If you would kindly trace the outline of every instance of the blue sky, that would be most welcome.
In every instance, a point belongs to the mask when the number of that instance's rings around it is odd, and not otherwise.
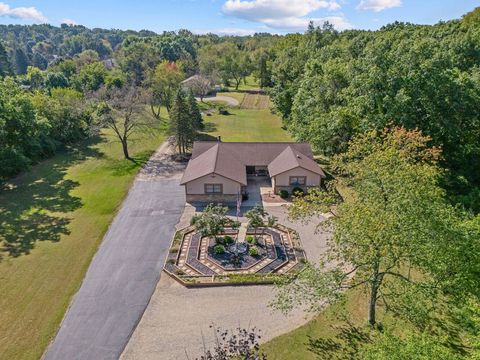
[[[282,33],[304,31],[309,20],[314,20],[318,25],[328,20],[341,30],[349,28],[364,29],[376,29],[395,20],[423,24],[433,24],[439,21],[457,18],[480,5],[480,0],[159,0],[155,1],[139,0],[83,0],[63,1],[55,0],[25,1],[11,0],[0,3],[0,23],[5,24],[15,23],[20,24],[42,23],[47,22],[57,26],[63,22],[80,24],[89,27],[116,28],[137,30],[146,29],[158,32],[186,28],[197,33],[212,32],[223,34],[250,34],[256,32]]]

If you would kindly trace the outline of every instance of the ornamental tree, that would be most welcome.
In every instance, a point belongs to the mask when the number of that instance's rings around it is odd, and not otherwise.
[[[195,215],[192,219],[191,223],[195,226],[196,230],[200,232],[204,236],[212,236],[216,238],[218,235],[224,231],[225,224],[227,223],[228,219],[226,215],[228,211],[228,207],[223,206],[220,204],[209,204],[199,215]]]

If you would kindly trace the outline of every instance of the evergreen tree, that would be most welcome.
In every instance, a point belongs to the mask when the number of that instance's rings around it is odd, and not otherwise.
[[[37,67],[42,70],[44,70],[47,68],[48,64],[48,62],[46,58],[40,53],[39,52],[35,52],[32,59],[33,66]]]
[[[189,110],[189,114],[191,118],[193,129],[196,131],[200,131],[204,129],[204,125],[201,113],[197,104],[197,102],[194,96],[192,91],[190,91],[187,98]]]
[[[23,50],[17,47],[14,51],[14,70],[17,75],[26,74],[27,69],[28,65],[28,59]]]
[[[8,57],[8,55],[2,43],[0,41],[0,77],[3,77],[7,75],[11,74],[11,66]]]
[[[176,94],[170,114],[170,122],[171,130],[175,137],[178,150],[180,154],[185,154],[187,150],[191,145],[195,137],[195,132],[188,102],[183,91],[179,89]]]

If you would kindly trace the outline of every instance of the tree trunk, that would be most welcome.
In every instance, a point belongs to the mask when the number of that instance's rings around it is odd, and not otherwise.
[[[374,279],[371,286],[371,292],[369,301],[368,316],[368,323],[372,326],[374,326],[376,322],[376,306],[378,294],[378,284],[377,279]]]
[[[153,104],[149,105],[151,106],[151,111],[153,115],[156,119],[160,119],[160,114],[161,109],[160,105],[156,111],[154,104],[153,106]]]
[[[132,160],[131,159],[130,155],[129,157],[128,144],[126,139],[122,139],[122,147],[125,159],[130,160]]]

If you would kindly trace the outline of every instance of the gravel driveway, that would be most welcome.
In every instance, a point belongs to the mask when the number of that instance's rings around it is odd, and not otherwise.
[[[89,359],[118,359],[148,304],[157,284],[174,228],[182,213],[185,201],[184,190],[179,184],[182,166],[170,161],[166,154],[169,146],[164,143],[137,177],[127,197],[104,238],[102,243],[89,268],[81,287],[75,296],[56,337],[44,356],[45,359]]]

